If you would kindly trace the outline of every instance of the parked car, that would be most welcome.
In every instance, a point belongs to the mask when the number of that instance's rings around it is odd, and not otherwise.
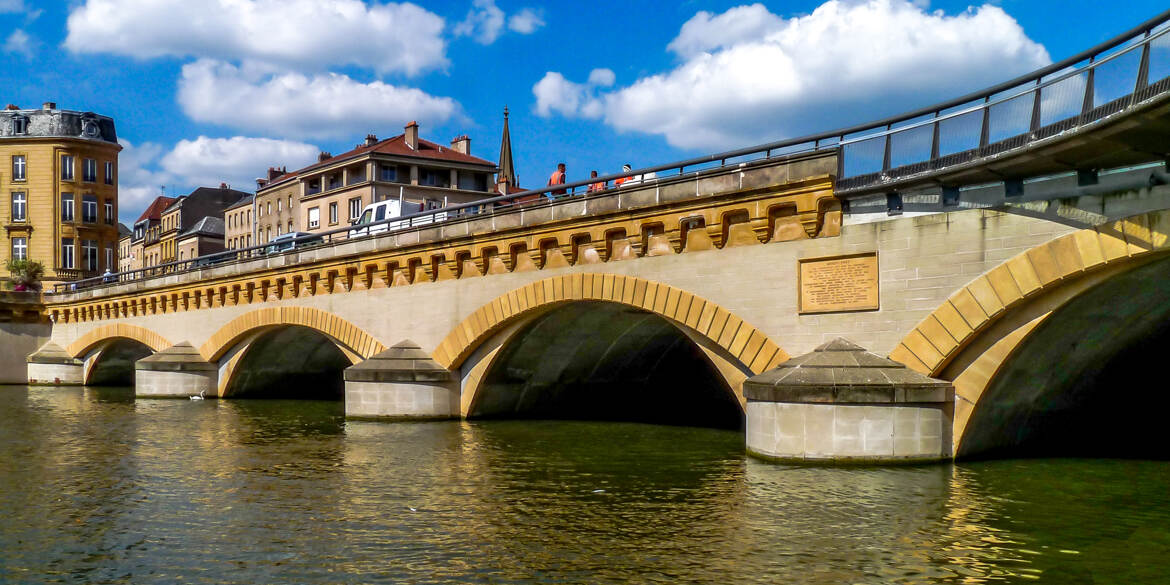
[[[191,261],[191,268],[199,268],[208,267],[231,261],[235,258],[236,252],[218,252],[220,253],[211,254],[197,257]]]
[[[265,249],[265,254],[273,254],[285,252],[290,250],[316,246],[324,243],[323,237],[305,232],[290,232],[275,237],[269,242]]]

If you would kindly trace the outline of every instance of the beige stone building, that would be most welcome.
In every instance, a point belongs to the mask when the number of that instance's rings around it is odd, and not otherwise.
[[[269,169],[267,178],[258,181],[255,210],[258,245],[289,231],[320,232],[342,228],[357,218],[365,206],[373,202],[394,199],[402,201],[403,214],[478,200],[495,195],[495,163],[470,155],[470,138],[461,135],[444,146],[419,138],[418,123],[410,122],[401,135],[382,140],[373,135],[350,151],[335,156],[322,152],[317,163],[292,172],[281,169]]]
[[[241,199],[225,209],[223,218],[224,228],[225,248],[230,249],[246,248],[253,245],[253,218],[254,196],[250,195]]]
[[[25,258],[40,261],[45,265],[45,282],[52,282],[97,275],[106,269],[117,270],[118,219],[117,156],[122,148],[118,143],[112,118],[91,113],[58,109],[54,103],[46,102],[41,109],[29,110],[10,105],[0,113],[0,189],[8,203],[0,206],[0,222],[4,224],[6,242],[0,248],[0,265],[11,258]],[[7,281],[8,275],[5,270],[0,276],[0,281]]]
[[[135,270],[160,263],[161,255],[160,237],[161,217],[164,210],[174,202],[175,198],[160,195],[148,206],[134,223],[130,245],[132,261],[129,270]]]
[[[177,260],[188,260],[225,250],[224,241],[224,227],[223,220],[218,217],[207,216],[201,219],[193,226],[176,237]]]

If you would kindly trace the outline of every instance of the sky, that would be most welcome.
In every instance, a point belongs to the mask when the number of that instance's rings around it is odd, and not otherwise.
[[[95,112],[115,118],[121,145],[119,187],[121,220],[130,224],[162,188],[172,195],[223,182],[250,192],[269,166],[297,168],[315,161],[319,151],[345,152],[371,134],[384,138],[400,134],[408,121],[418,121],[421,137],[444,145],[460,134],[471,136],[472,154],[496,162],[505,106],[509,107],[513,151],[521,186],[542,186],[558,161],[567,163],[569,181],[586,179],[589,169],[611,174],[627,163],[637,168],[862,123],[965,94],[1055,62],[1123,32],[1168,8],[1162,0],[1125,0],[1103,10],[1098,0],[990,0],[980,3],[939,0],[794,0],[754,3],[694,0],[674,2],[537,2],[533,0],[465,0],[414,4],[366,0],[0,0],[0,100],[31,109],[53,100],[60,108]]]

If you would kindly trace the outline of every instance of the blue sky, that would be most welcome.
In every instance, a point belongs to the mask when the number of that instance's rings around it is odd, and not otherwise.
[[[496,161],[504,105],[510,106],[513,146],[522,185],[541,185],[557,161],[568,163],[570,181],[586,177],[589,169],[615,173],[623,163],[647,165],[833,128],[915,108],[1004,80],[1088,48],[1167,9],[1164,1],[1130,0],[1107,10],[1088,0],[1002,0],[976,4],[941,0],[795,0],[754,4],[708,1],[659,3],[475,0],[414,4],[353,0],[0,0],[0,82],[6,102],[32,108],[53,100],[62,108],[95,111],[115,118],[123,145],[120,182],[123,220],[132,220],[162,185],[179,194],[224,180],[248,191],[269,165],[302,166],[321,150],[342,153],[371,133],[386,137],[400,133],[405,122],[418,120],[423,137],[443,144],[459,134],[471,135],[473,154]]]

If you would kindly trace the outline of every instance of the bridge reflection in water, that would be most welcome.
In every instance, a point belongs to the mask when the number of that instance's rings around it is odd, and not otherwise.
[[[621,423],[503,421],[384,424],[346,421],[337,403],[314,401],[151,401],[109,389],[11,389],[0,396],[0,544],[7,583],[43,583],[66,575],[96,583],[162,583],[200,579],[218,583],[510,582],[661,583],[925,583],[1020,582],[1029,576],[1060,583],[1095,582],[1158,583],[1164,568],[1163,544],[1170,535],[1170,482],[1161,463],[1112,461],[1022,461],[878,469],[784,467],[746,460],[737,432]]]

